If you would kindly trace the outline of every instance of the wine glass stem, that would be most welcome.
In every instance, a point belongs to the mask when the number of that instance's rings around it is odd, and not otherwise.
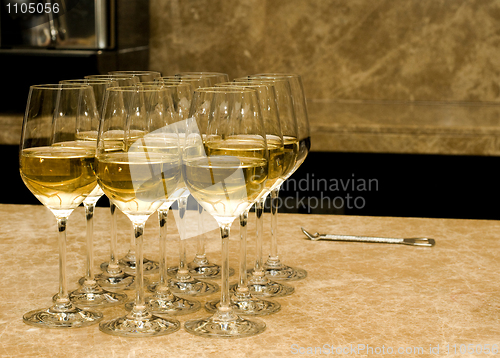
[[[187,197],[180,197],[178,200],[178,206],[180,222],[179,221],[180,251],[180,258],[178,271],[177,276],[178,279],[185,279],[190,277],[188,268],[187,267],[186,251],[185,238],[185,217],[187,205]]]
[[[247,291],[248,289],[247,284],[248,286],[248,281],[246,259],[247,248],[246,247],[247,232],[248,214],[248,210],[240,214],[240,261],[239,276],[238,291]]]
[[[222,248],[221,252],[222,256],[221,273],[221,297],[220,306],[219,310],[226,311],[230,311],[230,305],[229,282],[229,249],[228,251],[229,244],[230,224],[221,224],[220,228],[222,243]]]
[[[123,272],[121,268],[120,268],[118,259],[116,254],[117,240],[117,222],[116,205],[110,202],[111,225],[110,232],[111,230],[110,247],[110,261],[106,269],[109,275],[117,275]]]
[[[126,256],[133,257],[135,257],[135,260],[137,260],[135,249],[137,247],[136,244],[135,239],[136,241],[135,235],[133,235],[131,236],[130,247],[129,251]]]
[[[269,256],[269,261],[275,262],[279,261],[278,253],[277,236],[277,222],[278,206],[279,186],[271,191],[271,252]]]
[[[260,200],[255,204],[256,222],[256,254],[257,252],[254,268],[254,274],[263,273],[262,261],[263,259],[262,249],[263,235],[263,218],[264,206],[265,198]]]
[[[59,235],[58,234],[59,256],[59,292],[58,297],[56,301],[65,300],[69,301],[68,294],[67,286],[66,265],[66,233],[67,217],[57,217],[57,223]]]
[[[84,201],[83,203],[85,208],[86,222],[86,280],[94,280],[93,263],[93,219],[95,207],[95,203],[88,203]]]
[[[159,209],[158,214],[160,230],[159,248],[160,252],[160,260],[159,265],[160,279],[159,286],[166,286],[167,274],[167,268],[166,245],[167,223],[168,214],[168,210]]]
[[[117,237],[117,224],[116,209],[116,205],[115,205],[111,203],[110,205],[111,223],[111,230],[110,251],[110,262],[113,264],[118,265],[118,260],[116,255]]]
[[[197,250],[194,261],[197,262],[202,263],[206,262],[205,241],[203,218],[202,214],[203,212],[203,207],[200,205],[198,205],[198,230],[200,234],[198,241]]]
[[[144,284],[143,277],[144,273],[143,266],[144,268],[143,257],[143,235],[144,231],[145,223],[133,223],[134,231],[135,244],[136,264],[136,298],[135,305],[136,309],[143,309],[145,306]]]

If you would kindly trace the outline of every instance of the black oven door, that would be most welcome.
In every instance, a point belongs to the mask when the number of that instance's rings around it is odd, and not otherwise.
[[[1,16],[0,21],[1,48],[26,48],[37,49],[42,48],[96,50],[111,49],[114,45],[114,16],[113,12],[114,1],[108,0],[1,0],[2,5],[0,9]]]

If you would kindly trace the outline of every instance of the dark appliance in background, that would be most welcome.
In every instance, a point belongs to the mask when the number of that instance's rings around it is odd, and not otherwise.
[[[149,60],[149,0],[0,0],[0,54],[1,76],[4,87],[0,108],[0,112],[24,112],[29,86],[34,84],[55,83],[63,79],[76,79],[91,74],[104,74],[112,70],[147,69]]]

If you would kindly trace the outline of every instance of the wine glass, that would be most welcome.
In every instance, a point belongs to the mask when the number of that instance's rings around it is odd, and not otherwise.
[[[123,75],[130,76],[138,78],[139,82],[142,82],[153,81],[157,78],[161,77],[161,73],[157,71],[143,70],[126,70],[120,71],[122,70],[118,70],[114,71],[109,71],[108,74],[113,75]]]
[[[187,331],[195,335],[218,338],[233,338],[251,336],[265,331],[265,323],[257,319],[248,319],[238,316],[231,307],[229,291],[229,253],[228,248],[231,223],[250,207],[264,189],[268,171],[268,156],[265,132],[256,91],[252,89],[233,87],[198,88],[194,93],[183,152],[183,176],[187,186],[192,195],[219,224],[222,242],[222,279],[221,300],[216,312],[209,317],[187,321],[184,326]]]
[[[77,308],[69,298],[67,287],[66,266],[66,230],[68,218],[75,208],[79,206],[95,187],[97,183],[93,168],[95,151],[95,142],[91,145],[57,145],[63,142],[75,142],[77,137],[77,123],[94,120],[86,117],[95,115],[96,106],[92,88],[87,85],[61,84],[31,85],[28,97],[27,108],[24,116],[20,147],[20,173],[23,181],[30,191],[53,213],[57,220],[59,249],[59,290],[51,307],[28,312],[22,317],[25,323],[39,327],[56,328],[67,328],[87,326],[99,322],[103,317],[101,313]]]
[[[205,249],[205,238],[202,228],[200,237],[198,239],[198,244],[196,250],[195,256],[192,261],[187,264],[187,266],[194,277],[212,279],[221,277],[221,266],[208,260]],[[208,79],[209,82],[200,87],[214,86],[219,83],[228,82],[229,78],[228,74],[216,72],[205,72],[178,72],[175,76],[185,81],[195,81],[199,79]],[[203,225],[202,220],[203,207],[199,204],[198,211],[198,218],[200,229]],[[234,269],[230,267],[229,272],[230,276],[234,275]]]
[[[100,197],[104,194],[99,185],[96,185],[93,191],[84,199],[83,204],[85,208],[86,228],[86,253],[85,268],[86,274],[80,282],[80,287],[69,294],[71,301],[76,305],[85,307],[100,306],[110,306],[120,304],[125,302],[127,298],[126,294],[114,292],[106,291],[99,285],[95,278],[93,264],[94,266],[93,253],[93,218],[96,204]],[[88,146],[94,149],[96,148],[99,119],[99,114],[102,107],[104,96],[106,89],[110,87],[112,81],[101,79],[74,79],[59,81],[63,84],[88,85],[92,87],[96,105],[96,110],[94,114],[90,113],[86,116],[80,117],[76,124],[76,141],[70,141],[53,144],[53,145],[74,146]]]
[[[107,290],[128,290],[134,287],[133,281],[136,270],[136,261],[134,249],[135,243],[134,235],[131,236],[130,249],[124,257],[118,259],[116,253],[117,240],[116,227],[116,206],[110,201],[111,225],[110,252],[110,262],[103,262],[100,266],[103,273],[97,276],[99,284]],[[153,79],[159,77],[160,73],[153,71],[114,71],[107,74],[101,75],[102,74],[84,76],[85,78],[92,79],[107,79],[112,81],[112,87],[119,86],[119,87],[137,85],[143,80],[149,80],[153,81]],[[158,272],[159,263],[144,257],[144,265],[145,273],[152,274]]]
[[[278,79],[287,79],[290,85],[294,111],[297,121],[299,145],[297,158],[293,167],[283,177],[283,182],[293,174],[304,161],[310,149],[310,131],[305,97],[301,78],[298,74],[268,73],[252,75],[249,78],[260,78],[277,80]],[[279,190],[281,186],[282,183],[275,187],[271,192],[271,212],[272,216],[271,223],[271,251],[267,260],[264,265],[266,274],[276,280],[290,280],[288,281],[303,279],[308,275],[304,269],[291,267],[282,263],[278,255],[277,234],[277,219]]]
[[[99,133],[96,155],[96,173],[99,185],[108,197],[131,221],[134,229],[135,249],[137,269],[135,281],[136,285],[136,294],[133,308],[128,314],[100,324],[100,330],[111,335],[138,337],[162,335],[174,332],[180,328],[179,320],[159,317],[152,314],[145,303],[144,286],[143,236],[146,221],[168,198],[176,189],[181,179],[178,135],[173,124],[171,97],[165,89],[159,86],[110,87],[107,91]],[[115,150],[117,146],[122,150]]]
[[[250,271],[249,286],[252,293],[257,296],[270,297],[277,297],[288,296],[294,292],[294,288],[270,279],[271,277],[266,274],[263,267],[262,253],[263,225],[264,203],[268,195],[283,182],[283,178],[291,171],[295,163],[298,152],[298,129],[294,111],[289,82],[285,79],[271,79],[257,78],[253,79],[245,78],[239,78],[234,80],[234,84],[259,85],[266,85],[274,87],[275,92],[276,104],[284,146],[284,153],[282,171],[280,175],[267,190],[265,194],[255,205],[255,211],[257,220],[256,227],[256,239],[257,257],[255,261],[254,268]]]
[[[183,78],[181,77],[198,77],[196,76],[202,77],[209,78],[210,82],[210,86],[215,86],[215,84],[223,82],[228,82],[229,78],[228,74],[216,72],[180,72],[175,75],[176,76]]]
[[[195,277],[191,273],[187,266],[185,236],[185,225],[184,214],[187,208],[187,201],[190,193],[183,181],[179,186],[178,190],[171,196],[171,202],[163,204],[159,210],[168,211],[173,202],[177,201],[178,207],[178,212],[181,213],[178,225],[180,234],[179,237],[179,267],[169,268],[167,272],[173,277],[169,280],[163,279],[163,283],[167,285],[172,293],[194,296],[205,296],[216,292],[220,289],[217,284],[203,281]],[[191,83],[160,79],[154,82],[147,82],[147,85],[155,86],[161,86],[170,90],[173,96],[173,106],[175,114],[180,122],[185,121],[188,115],[188,110],[191,103],[193,87]],[[157,291],[162,282],[163,273],[161,275],[160,282],[148,286],[148,289],[153,292]],[[185,134],[181,128],[179,128],[179,136],[183,137]],[[161,215],[168,215],[165,212]],[[165,288],[160,289],[165,290]]]
[[[238,284],[232,288],[231,302],[237,313],[251,315],[265,315],[275,313],[280,309],[281,305],[277,302],[266,300],[259,296],[275,297],[291,295],[294,291],[293,287],[269,280],[264,274],[262,267],[262,235],[257,235],[256,246],[256,256],[254,273],[248,281],[246,262],[246,243],[248,214],[248,210],[240,215],[240,272]],[[284,168],[285,152],[278,111],[275,88],[273,83],[249,83],[249,81],[221,83],[218,86],[237,86],[256,90],[262,114],[266,137],[269,162],[268,167],[268,176],[262,194],[256,198],[255,205],[263,203],[280,177]],[[211,313],[216,309],[217,301],[210,301],[204,307]]]
[[[134,289],[134,277],[135,271],[131,271],[130,267],[125,273],[125,264],[121,264],[116,254],[117,240],[117,207],[110,201],[110,261],[102,263],[100,267],[103,272],[95,276],[99,286],[108,291],[117,291]],[[131,86],[139,82],[139,78],[128,75],[117,74],[108,75],[95,74],[84,76],[85,79],[100,81],[110,81],[110,87],[125,86]],[[102,103],[99,113],[102,114]],[[80,280],[79,283],[82,284],[84,280]]]
[[[173,96],[179,100],[174,100],[174,107],[178,103],[178,108],[179,114],[184,120],[187,116],[192,97],[192,93],[195,88],[205,87],[210,85],[210,76],[190,75],[181,76],[167,76],[157,79],[158,83],[175,90]],[[205,242],[203,232],[199,238],[195,258],[187,264],[190,276],[197,279],[213,279],[220,278],[220,265],[209,261],[205,251]],[[179,259],[180,265],[185,266],[186,254],[185,247],[181,246]],[[179,267],[172,267],[168,269],[169,276],[176,277]],[[205,287],[199,286],[195,291],[192,285],[189,289],[185,287],[183,292],[190,292],[194,293]],[[199,225],[202,226],[202,212],[203,208],[199,205],[198,217]],[[234,275],[234,269],[229,267],[229,276]],[[183,275],[185,280],[187,277]],[[181,225],[184,223],[181,220]],[[174,291],[177,289],[174,286]]]
[[[172,277],[168,282],[168,286],[173,293],[188,295],[197,297],[209,295],[218,291],[219,287],[217,284],[200,280],[193,275],[187,266],[186,251],[186,233],[185,215],[187,207],[187,203],[190,193],[183,181],[175,194],[177,201],[179,217],[179,221],[178,225],[179,231],[179,266],[169,270]],[[163,80],[163,86],[173,91],[174,95],[174,107],[178,116],[179,120],[185,123],[189,113],[186,109],[190,106],[192,98],[192,85],[188,82],[173,83]],[[186,133],[179,129],[179,136],[183,138]],[[150,291],[154,289],[154,285],[149,287]]]
[[[168,212],[172,204],[178,200],[184,200],[189,194],[183,181],[179,181],[179,186],[158,209],[158,216],[160,231],[160,263],[159,267],[160,277],[159,281],[148,286],[148,290],[154,293],[146,299],[146,303],[153,314],[160,315],[175,315],[188,314],[194,312],[200,308],[201,304],[197,301],[188,300],[173,294],[170,288],[170,283],[167,277],[167,259],[166,252],[167,230],[167,222]],[[159,82],[142,82],[137,86],[157,86],[167,89],[169,94],[172,98],[172,111],[178,134],[181,139],[184,134],[182,125],[187,117],[192,95],[192,88],[190,84],[184,83],[178,83],[174,85],[164,85]],[[208,291],[217,289],[217,287],[211,284],[204,286],[210,290]],[[126,307],[128,309],[132,307],[127,304]],[[198,287],[202,290],[204,287]]]
[[[131,76],[136,82],[135,84],[143,83],[144,82],[153,81],[161,76],[161,72],[156,71],[144,70],[119,70],[115,71],[109,71],[107,75],[116,76]],[[135,244],[135,240],[133,235],[130,242],[130,248],[126,255],[117,261],[124,267],[125,272],[130,275],[134,275],[136,271],[136,258],[134,250]],[[159,266],[158,262],[144,257],[144,273],[151,274],[158,272]]]

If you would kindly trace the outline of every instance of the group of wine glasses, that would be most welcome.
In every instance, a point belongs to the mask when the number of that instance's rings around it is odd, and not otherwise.
[[[272,298],[289,296],[295,289],[285,282],[306,278],[305,270],[284,265],[278,256],[277,235],[278,194],[280,186],[302,164],[310,148],[309,123],[300,75],[267,73],[238,78],[230,82],[227,74],[208,72],[187,72],[165,77],[154,71],[116,71],[105,75],[94,75],[53,84],[31,86],[24,118],[20,149],[20,172],[25,185],[56,216],[59,236],[59,291],[53,298],[52,307],[27,312],[23,317],[24,323],[48,328],[81,327],[98,323],[101,331],[112,335],[140,337],[162,335],[177,331],[182,326],[175,316],[196,312],[202,305],[192,297],[206,296],[219,291],[219,286],[210,279],[221,279],[221,299],[206,302],[205,307],[211,316],[186,321],[183,328],[198,336],[222,338],[248,337],[263,332],[266,326],[262,320],[252,317],[277,313],[281,305]],[[66,273],[66,228],[68,217],[83,202],[87,226],[85,272],[76,291],[68,292]],[[111,215],[110,259],[100,265],[102,273],[95,275],[93,251],[93,217],[96,203],[103,194],[109,198]],[[218,266],[206,257],[202,212],[210,214],[218,224],[222,241],[222,263]],[[196,254],[191,262],[186,259],[186,213],[189,195],[197,201],[199,235]],[[167,214],[175,202],[178,210],[179,266],[167,267]],[[158,215],[159,237],[159,261],[143,258],[143,239],[146,220],[156,211]],[[117,258],[117,208],[130,219],[133,229],[130,251],[122,258]],[[240,240],[238,283],[229,286],[229,277],[235,271],[229,267],[229,238],[231,224],[239,218]],[[249,211],[254,205],[256,216],[256,253],[253,267],[247,271],[246,237]],[[271,195],[271,251],[265,263],[262,250],[264,202]],[[97,308],[123,304],[129,313],[106,321]],[[158,282],[149,282],[143,275],[159,273]],[[135,299],[130,303],[124,291],[135,289]]]

